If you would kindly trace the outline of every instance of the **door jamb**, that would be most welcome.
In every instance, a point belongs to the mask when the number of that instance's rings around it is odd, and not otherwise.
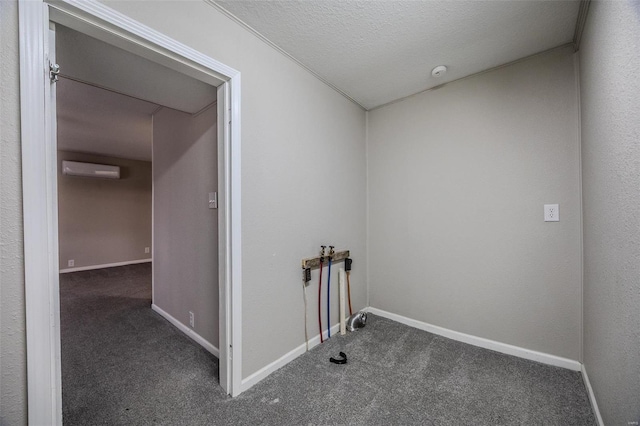
[[[56,154],[52,146],[49,125],[50,106],[46,101],[49,88],[47,48],[50,8],[124,38],[149,54],[164,58],[177,67],[188,67],[190,72],[224,80],[229,93],[228,130],[218,149],[223,153],[218,164],[223,170],[224,181],[220,182],[220,202],[224,223],[220,260],[220,309],[225,312],[225,324],[220,326],[221,342],[226,341],[225,347],[220,343],[221,366],[226,363],[228,391],[233,397],[241,393],[242,330],[241,317],[241,224],[240,91],[241,81],[239,72],[100,3],[75,0],[59,0],[52,4],[45,0],[39,1],[19,0],[19,9],[21,130],[26,318],[28,408],[29,424],[62,424],[61,383],[59,283],[56,175],[57,171]]]

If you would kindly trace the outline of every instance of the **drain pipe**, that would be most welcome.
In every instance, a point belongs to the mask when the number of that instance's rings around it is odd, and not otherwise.
[[[340,335],[346,335],[345,309],[345,268],[340,268],[338,278],[339,276],[339,311]]]
[[[308,313],[307,292],[306,288],[308,284],[311,280],[311,268],[307,268],[303,270],[303,289],[304,311],[304,323],[305,341],[306,349],[307,353],[309,350],[308,327],[307,323],[308,321]]]
[[[324,341],[323,336],[323,331],[321,317],[321,305],[322,275],[324,259],[325,251],[326,246],[321,246],[320,257],[320,268],[319,279],[318,302],[318,322],[319,326],[320,338],[321,344]]]
[[[331,302],[330,293],[331,268],[333,254],[334,256],[334,246],[329,246],[328,263],[328,272],[327,295],[327,312],[328,334],[328,338],[332,337],[331,336],[330,329],[331,329],[330,312],[330,300]]]

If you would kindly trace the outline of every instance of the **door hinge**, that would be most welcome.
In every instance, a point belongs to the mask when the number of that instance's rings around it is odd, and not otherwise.
[[[49,75],[50,81],[55,84],[58,80],[58,76],[60,73],[60,66],[51,62],[49,62]]]

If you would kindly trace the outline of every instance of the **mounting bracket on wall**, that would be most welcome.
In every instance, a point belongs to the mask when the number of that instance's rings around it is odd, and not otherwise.
[[[307,258],[302,260],[302,268],[305,269],[309,268],[310,269],[318,269],[320,266],[320,256],[314,256],[316,257]],[[342,251],[337,251],[333,254],[332,259],[332,263],[338,262],[350,257],[350,253],[349,250],[344,250]]]

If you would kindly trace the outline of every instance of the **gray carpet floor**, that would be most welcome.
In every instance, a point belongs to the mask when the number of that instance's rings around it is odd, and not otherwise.
[[[61,295],[63,391],[63,420],[66,425],[140,425],[155,424],[178,425],[282,425],[286,424],[449,425],[596,425],[580,374],[467,345],[371,315],[366,328],[343,336],[336,336],[290,363],[235,399],[225,396],[218,384],[218,361],[150,309],[151,269],[149,264],[63,274],[60,281]],[[347,365],[331,365],[328,358],[344,351],[349,360]]]

